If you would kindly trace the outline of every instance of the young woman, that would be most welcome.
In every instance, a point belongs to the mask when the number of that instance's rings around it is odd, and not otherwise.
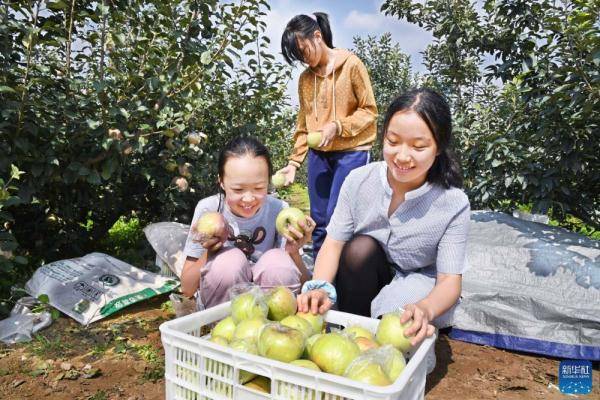
[[[465,255],[470,209],[468,198],[461,189],[462,179],[460,168],[452,150],[451,116],[448,104],[440,95],[430,89],[415,89],[395,99],[386,113],[383,130],[383,162],[373,163],[352,172],[342,186],[339,201],[327,230],[328,235],[316,261],[314,280],[306,282],[298,301],[299,311],[326,312],[337,299],[339,310],[375,317],[404,307],[403,322],[413,319],[413,324],[407,331],[414,345],[433,333],[434,327],[430,323],[442,328],[451,324],[452,313],[461,293],[461,277],[466,268]]]
[[[286,185],[294,181],[296,172],[308,153],[308,186],[311,209],[311,216],[317,225],[313,233],[313,249],[316,256],[326,235],[326,227],[336,205],[341,185],[350,171],[368,163],[370,150],[376,137],[376,125],[377,109],[368,73],[360,59],[349,51],[333,47],[331,31],[327,14],[317,12],[309,15],[297,15],[289,21],[283,34],[281,45],[284,58],[290,65],[299,60],[307,66],[299,78],[299,109],[294,137],[294,147],[287,166],[280,170],[286,177]],[[308,149],[307,134],[314,131],[321,131],[321,141],[315,149]]]
[[[184,250],[186,258],[181,278],[181,284],[184,295],[191,297],[199,290],[200,299],[206,308],[228,301],[228,290],[235,284],[253,282],[265,289],[283,284],[296,293],[309,275],[298,251],[308,241],[315,223],[308,217],[308,223],[301,225],[303,233],[290,226],[290,236],[280,237],[274,223],[278,214],[288,204],[267,194],[272,165],[267,148],[256,139],[249,137],[239,137],[228,143],[221,152],[218,163],[220,194],[201,199],[197,205]],[[215,223],[217,227],[214,236],[199,239],[194,228],[200,217],[207,212],[221,213]]]

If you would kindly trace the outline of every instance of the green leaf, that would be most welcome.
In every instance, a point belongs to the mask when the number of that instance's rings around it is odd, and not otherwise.
[[[0,85],[0,93],[16,93],[16,91],[12,88],[8,86]]]
[[[105,161],[102,168],[101,177],[105,180],[109,180],[116,168],[116,164],[115,160],[111,158]]]
[[[99,174],[96,170],[91,170],[90,173],[87,178],[87,182],[94,185],[98,185],[102,183],[101,180],[101,178]]]
[[[108,14],[110,10],[109,6],[104,5],[100,4],[97,5],[98,11],[99,11],[101,15],[106,15]]]
[[[18,169],[18,167],[13,164],[11,164],[11,178],[17,180],[19,180],[21,175],[25,174],[25,172]]]
[[[128,111],[121,107],[120,109],[119,107],[119,113],[127,119],[129,119],[130,115]]]
[[[138,139],[139,147],[142,148],[148,143],[148,139],[146,137],[142,136],[141,135]]]
[[[49,1],[47,5],[49,6],[47,7],[53,10],[63,10],[67,8],[67,6],[63,1],[57,0],[59,1]]]
[[[45,294],[42,294],[37,297],[37,299],[43,304],[49,304],[49,296]]]
[[[3,201],[3,206],[7,208],[10,207],[17,205],[24,203],[23,202],[20,198],[15,196],[12,196],[7,199]]]
[[[211,61],[211,55],[210,51],[207,50],[201,54],[200,60],[202,64],[206,65],[210,63]]]
[[[600,48],[599,48],[593,53],[592,57],[593,63],[598,66],[600,66]]]
[[[101,121],[91,120],[92,119],[87,119],[86,122],[90,129],[96,129],[101,125]]]

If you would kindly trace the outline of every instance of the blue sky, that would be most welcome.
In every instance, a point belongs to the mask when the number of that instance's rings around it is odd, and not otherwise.
[[[325,12],[329,14],[333,37],[333,43],[335,47],[351,48],[353,36],[381,35],[386,32],[390,32],[394,41],[401,46],[402,51],[410,55],[414,71],[423,71],[422,62],[422,55],[420,54],[432,40],[432,35],[423,29],[396,18],[384,16],[379,10],[383,0],[365,0],[359,1],[337,0],[320,1],[312,0],[273,0],[269,2],[271,8],[266,17],[267,29],[265,33],[271,40],[271,52],[277,55],[279,61],[284,62],[283,58],[280,53],[280,45],[281,35],[288,21],[297,14],[307,14],[317,11]],[[292,81],[288,87],[288,93],[294,105],[298,104],[297,97],[297,79],[303,67],[299,66],[294,69]]]

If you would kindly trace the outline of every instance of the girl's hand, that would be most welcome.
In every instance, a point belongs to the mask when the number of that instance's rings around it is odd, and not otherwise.
[[[411,345],[415,346],[422,342],[427,337],[432,336],[435,331],[435,327],[429,323],[433,317],[430,312],[421,305],[417,304],[407,304],[405,307],[400,321],[402,324],[408,322],[411,318],[413,322],[411,326],[405,330],[404,334],[408,337],[414,336],[411,340]]]
[[[322,134],[322,138],[321,142],[318,147],[323,147],[328,145],[332,142],[335,137],[337,133],[337,126],[335,122],[330,122],[324,126],[321,130]]]
[[[300,226],[301,230],[296,229],[290,225],[288,226],[289,234],[284,236],[286,240],[285,250],[289,253],[296,253],[311,239],[312,233],[315,228],[316,224],[313,219],[308,215],[305,222],[299,221],[298,225]]]
[[[215,252],[217,251],[223,246],[224,242],[220,238],[216,237],[212,237],[210,238],[205,240],[201,242],[201,245],[205,248],[210,252]]]
[[[230,226],[224,216],[220,213],[220,217],[216,223],[216,225],[214,228],[214,234],[210,236],[203,235],[197,232],[193,240],[201,245],[209,251],[215,252],[219,250],[227,240],[229,235],[232,230]]]
[[[323,314],[329,310],[333,305],[326,291],[322,289],[314,289],[316,290],[311,290],[297,296],[297,302],[298,312],[302,312],[305,313],[310,312],[313,314]]]
[[[276,174],[281,174],[285,177],[285,181],[284,186],[287,186],[293,183],[294,181],[297,168],[293,165],[290,164],[276,172]]]

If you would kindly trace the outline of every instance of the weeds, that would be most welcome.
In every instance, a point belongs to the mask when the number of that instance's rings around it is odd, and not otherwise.
[[[51,355],[56,355],[63,354],[68,349],[68,345],[64,344],[60,336],[59,336],[54,339],[49,339],[42,335],[34,335],[34,340],[29,344],[29,348],[31,352],[41,358],[47,358]]]
[[[161,304],[160,308],[161,310],[162,311],[168,314],[175,314],[175,309],[174,311],[173,305],[171,300],[169,300]]]
[[[93,356],[100,356],[104,354],[108,349],[108,344],[106,343],[98,343],[100,344],[96,344],[92,350],[91,353]]]
[[[145,345],[134,345],[132,346],[136,351],[139,356],[148,364],[148,367],[144,373],[143,378],[150,381],[155,382],[163,378],[164,374],[164,357],[161,356],[158,350],[151,345],[147,344]]]
[[[88,397],[87,400],[106,400],[108,399],[108,395],[102,390],[100,390],[93,395]]]

